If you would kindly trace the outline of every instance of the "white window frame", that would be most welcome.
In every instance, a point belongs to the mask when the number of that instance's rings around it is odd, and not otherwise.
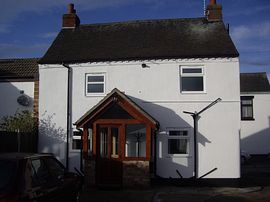
[[[106,91],[106,74],[104,73],[87,73],[85,76],[85,95],[88,96],[101,96],[105,95]],[[103,86],[103,92],[93,93],[88,93],[88,84],[103,84],[104,88]],[[90,76],[103,76],[103,81],[101,82],[88,82],[88,77]]]
[[[206,93],[206,88],[205,73],[204,69],[205,69],[203,65],[197,65],[199,66],[195,65],[197,66],[180,66],[180,92],[184,94],[188,94],[201,93]],[[203,79],[203,91],[186,91],[182,90],[182,78],[185,77],[202,77]],[[201,73],[184,73],[183,70],[186,69],[201,69]]]
[[[190,128],[184,127],[186,128],[173,127],[175,128],[168,128],[166,129],[167,143],[167,156],[170,157],[190,157],[191,155],[191,135],[190,137],[191,132]],[[185,154],[170,154],[169,151],[169,139],[182,139],[187,140],[187,147],[186,149],[187,153]],[[170,132],[171,131],[187,131],[187,136],[173,136],[169,134]]]

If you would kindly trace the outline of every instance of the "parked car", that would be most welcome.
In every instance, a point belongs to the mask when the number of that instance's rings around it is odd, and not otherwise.
[[[23,202],[34,201],[38,202],[69,201],[79,201],[80,192],[82,184],[82,177],[75,173],[67,172],[64,166],[51,154],[36,154],[14,153],[9,153],[7,154],[0,154],[0,202]]]

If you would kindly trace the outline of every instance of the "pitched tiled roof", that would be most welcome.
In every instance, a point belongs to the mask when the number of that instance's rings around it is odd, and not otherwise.
[[[241,73],[240,76],[240,91],[243,92],[270,92],[270,87],[266,72],[261,72],[259,73]]]
[[[150,59],[194,58],[199,57],[203,58],[210,57],[238,57],[239,55],[225,27],[223,22],[209,22],[204,18],[191,18],[187,19],[176,19],[154,20],[135,21],[114,23],[95,24],[85,25],[80,25],[74,29],[62,29],[48,50],[39,63],[43,64],[64,63],[93,62],[106,61],[112,61]]]
[[[37,79],[38,75],[38,58],[26,58],[24,59],[0,59],[0,80],[13,79]]]

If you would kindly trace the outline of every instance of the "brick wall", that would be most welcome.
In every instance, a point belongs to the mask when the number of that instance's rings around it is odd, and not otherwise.
[[[95,160],[87,159],[85,159],[85,170],[84,168],[85,180],[86,186],[94,186],[95,184],[95,164],[96,166]]]
[[[123,187],[146,188],[145,187],[150,187],[150,178],[149,161],[123,161]]]

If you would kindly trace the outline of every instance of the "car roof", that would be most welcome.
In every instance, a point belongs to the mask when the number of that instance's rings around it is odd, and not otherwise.
[[[53,155],[54,154],[46,153],[1,153],[0,155],[0,159],[6,159],[15,160],[26,159],[30,158],[43,157],[52,157]]]

